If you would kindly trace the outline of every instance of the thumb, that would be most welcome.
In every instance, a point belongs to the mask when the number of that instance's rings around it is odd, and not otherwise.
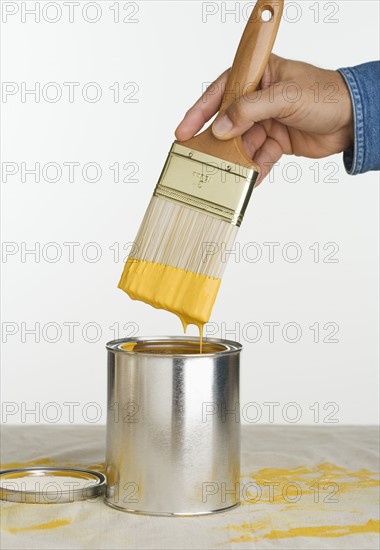
[[[276,83],[276,84],[254,92],[246,94],[230,105],[224,113],[218,115],[212,126],[212,131],[215,137],[219,139],[226,140],[243,134],[257,122],[272,118],[276,119],[288,116],[294,111],[295,107],[294,102],[288,102],[287,97],[283,92],[286,83]]]

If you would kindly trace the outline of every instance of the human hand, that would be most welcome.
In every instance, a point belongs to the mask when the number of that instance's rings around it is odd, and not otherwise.
[[[247,153],[262,170],[257,183],[260,183],[283,154],[320,158],[344,151],[354,144],[353,110],[350,94],[343,78],[339,72],[322,69],[306,63],[284,59],[272,54],[262,79],[258,90],[244,95],[230,105],[225,112],[218,115],[212,126],[213,133],[218,139],[225,140],[241,135]],[[213,115],[219,110],[229,73],[228,69],[215,81],[189,110],[176,130],[176,139],[184,141],[194,136]]]

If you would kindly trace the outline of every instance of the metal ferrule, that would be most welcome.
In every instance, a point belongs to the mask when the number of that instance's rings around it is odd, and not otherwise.
[[[258,175],[256,170],[237,164],[229,163],[222,159],[195,150],[174,142],[153,195],[177,202],[200,211],[217,217],[232,224],[240,226]]]

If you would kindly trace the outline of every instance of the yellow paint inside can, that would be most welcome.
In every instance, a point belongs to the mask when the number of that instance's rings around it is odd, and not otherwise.
[[[129,259],[126,263],[118,286],[128,294],[132,299],[142,301],[156,308],[169,311],[180,317],[185,333],[189,323],[199,327],[201,348],[202,350],[202,333],[204,324],[208,322],[222,279],[207,276],[167,265],[141,260]]]
[[[124,344],[120,347],[123,347],[121,348],[127,351],[133,351],[136,345],[136,342],[130,342],[125,344]]]

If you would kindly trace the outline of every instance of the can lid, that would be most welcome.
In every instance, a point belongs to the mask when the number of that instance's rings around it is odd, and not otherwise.
[[[92,500],[103,493],[106,485],[106,479],[105,475],[97,471],[78,468],[58,467],[45,467],[16,468],[0,471],[0,499],[10,502],[43,504],[66,503],[84,500]]]

